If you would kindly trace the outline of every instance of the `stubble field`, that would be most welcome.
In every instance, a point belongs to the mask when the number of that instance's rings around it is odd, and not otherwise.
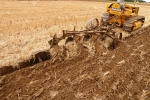
[[[0,5],[0,64],[1,66],[8,65],[13,65],[23,60],[28,58],[35,52],[41,50],[50,48],[49,47],[48,40],[50,39],[50,35],[54,36],[55,32],[58,36],[61,36],[62,30],[65,29],[73,30],[73,27],[76,26],[76,29],[79,30],[84,29],[85,27],[86,22],[91,18],[95,17],[100,19],[100,17],[105,11],[105,7],[106,3],[102,2],[97,2],[75,1],[12,1],[6,2],[1,0]],[[142,15],[146,16],[146,21],[145,25],[149,24],[150,18],[150,6],[148,5],[138,5],[140,6],[140,10],[139,14]]]

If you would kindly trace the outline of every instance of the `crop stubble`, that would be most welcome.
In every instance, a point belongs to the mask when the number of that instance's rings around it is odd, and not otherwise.
[[[105,11],[105,7],[106,3],[102,2],[97,2],[75,1],[24,1],[18,2],[20,1],[15,1],[11,2],[1,1],[0,4],[0,58],[0,62],[1,66],[7,65],[11,65],[16,64],[21,61],[28,58],[35,52],[40,50],[47,49],[49,48],[48,41],[50,38],[50,36],[55,34],[56,33],[59,37],[61,34],[63,29],[67,29],[72,30],[75,25],[77,30],[84,29],[85,27],[86,21],[93,17],[95,17],[100,18],[100,17]],[[150,13],[149,15],[150,9],[149,11],[150,6],[148,5],[140,5],[140,14],[146,16],[146,26],[150,20]]]

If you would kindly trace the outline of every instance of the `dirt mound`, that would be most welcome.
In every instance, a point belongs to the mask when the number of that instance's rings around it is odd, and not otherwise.
[[[93,56],[89,56],[88,50],[83,46],[79,55],[70,60],[70,59],[66,60],[61,57],[58,59],[46,61],[35,65],[31,67],[21,69],[7,75],[1,76],[0,81],[0,96],[1,100],[10,99],[17,99],[27,100],[42,99],[47,100],[45,99],[64,100],[75,100],[79,99],[88,100],[108,100],[106,99],[114,100],[119,99],[124,100],[128,99],[141,100],[148,100],[150,97],[150,61],[149,63],[150,55],[150,26],[144,29],[143,33],[128,39],[119,44],[115,50],[107,51],[109,50],[103,50],[103,52],[98,52]]]

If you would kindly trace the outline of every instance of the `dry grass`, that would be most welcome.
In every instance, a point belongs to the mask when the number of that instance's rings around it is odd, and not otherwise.
[[[18,2],[20,1],[9,2],[1,1],[0,4],[0,66],[16,64],[17,62],[28,58],[32,54],[37,51],[49,48],[48,41],[50,37],[50,35],[55,35],[53,34],[57,33],[57,35],[61,35],[63,29],[67,29],[72,30],[75,25],[78,30],[83,29],[84,29],[87,20],[93,17],[95,17],[100,18],[100,17],[105,11],[105,7],[106,3],[98,2],[76,1],[26,1]],[[146,22],[146,26],[150,20],[150,6],[148,5],[140,5],[140,14],[146,16]]]

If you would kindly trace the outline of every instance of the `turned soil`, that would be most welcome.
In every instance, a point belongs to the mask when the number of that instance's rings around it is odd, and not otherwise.
[[[1,100],[20,100],[18,99],[25,100],[119,100],[150,100],[150,38],[150,27],[147,27],[142,33],[138,35],[121,42],[114,50],[99,52],[101,53],[96,53],[94,57],[89,57],[85,47],[83,48],[81,54],[71,60],[61,59],[54,62],[50,60],[40,63],[30,67],[21,69],[0,77],[0,96]]]

